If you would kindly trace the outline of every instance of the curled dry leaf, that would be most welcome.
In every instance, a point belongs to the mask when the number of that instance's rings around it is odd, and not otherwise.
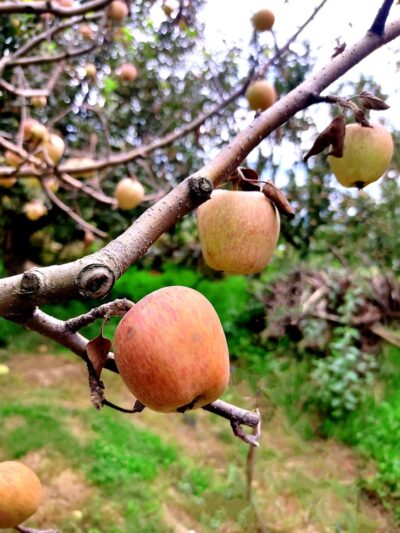
[[[387,104],[381,99],[377,97],[371,93],[367,91],[364,91],[360,93],[359,97],[365,109],[376,110],[387,110],[390,106]]]
[[[257,172],[252,169],[244,167],[238,167],[238,173],[240,177],[239,184],[239,189],[241,190],[250,191],[254,190],[259,191],[260,189],[259,177]]]
[[[262,190],[263,194],[274,204],[280,213],[290,219],[292,219],[295,215],[294,211],[287,199],[285,195],[271,182],[266,182]]]
[[[356,121],[356,122],[365,127],[372,127],[368,120],[367,119],[364,112],[360,110],[354,112],[354,117]]]
[[[89,360],[93,366],[93,368],[95,371],[97,378],[100,378],[101,373],[108,358],[108,354],[110,350],[111,346],[111,341],[101,335],[93,339],[87,344],[86,351]]]
[[[303,159],[306,163],[310,157],[318,154],[330,146],[331,146],[331,150],[328,155],[332,155],[336,157],[343,157],[345,130],[345,120],[342,114],[334,119],[324,131],[319,134],[312,147]]]

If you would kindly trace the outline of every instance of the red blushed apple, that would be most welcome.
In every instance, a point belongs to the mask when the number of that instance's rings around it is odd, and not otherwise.
[[[203,256],[207,265],[216,270],[239,274],[250,274],[262,271],[269,262],[273,254],[279,236],[280,226],[280,219],[279,214],[274,205],[261,192],[253,191],[242,191],[214,190],[211,199],[200,206],[197,210],[197,223]]]
[[[36,512],[39,505],[41,494],[41,485],[40,481],[34,472],[28,467],[21,463],[14,461],[7,461],[0,463],[0,528],[13,528],[19,525]]]
[[[145,406],[159,412],[170,412],[201,407],[218,399],[227,386],[229,379],[229,357],[226,339],[218,315],[208,300],[200,293],[190,288],[179,286],[173,286],[160,289],[148,295],[138,302],[123,318],[117,326],[114,339],[114,351],[116,364],[124,382],[135,397]]]

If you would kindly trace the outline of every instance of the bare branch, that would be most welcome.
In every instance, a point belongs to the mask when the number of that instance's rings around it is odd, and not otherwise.
[[[99,43],[96,42],[86,47],[74,49],[70,51],[66,51],[62,53],[53,55],[45,55],[22,57],[17,58],[12,60],[7,63],[7,67],[11,67],[12,68],[18,66],[26,67],[27,66],[54,63],[81,56],[90,53],[98,47]]]
[[[4,2],[0,3],[0,14],[14,14],[18,13],[39,14],[49,13],[55,15],[60,18],[67,18],[95,11],[101,10],[109,4],[112,0],[94,0],[80,4],[76,7],[62,7],[58,2],[50,1],[12,2]]]
[[[86,230],[91,232],[101,238],[106,238],[107,234],[86,221],[76,213],[73,209],[68,206],[50,189],[45,180],[41,180],[42,187],[48,197],[57,207],[68,215],[72,219],[77,223],[79,227]]]
[[[393,4],[394,0],[384,0],[381,7],[378,12],[369,31],[374,34],[381,36],[384,34],[385,25],[391,8]]]

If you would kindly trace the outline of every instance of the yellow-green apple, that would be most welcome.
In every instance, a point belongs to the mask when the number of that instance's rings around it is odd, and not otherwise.
[[[92,63],[87,63],[85,66],[85,71],[86,77],[93,81],[96,79],[97,71],[96,66]]]
[[[197,210],[197,223],[203,257],[208,266],[216,270],[239,274],[250,274],[262,271],[270,261],[278,240],[280,228],[280,218],[277,209],[260,191],[242,191],[214,190],[209,201],[201,205]]]
[[[44,96],[34,96],[36,97],[32,97],[30,101],[33,107],[38,108],[42,108],[46,106],[47,104],[47,98]]]
[[[271,30],[273,26],[275,21],[275,17],[272,11],[268,9],[262,9],[255,13],[252,18],[252,23],[255,31],[261,32]]]
[[[224,392],[229,380],[229,357],[226,339],[218,316],[214,308],[204,296],[193,289],[180,286],[170,286],[158,290],[146,296],[131,308],[117,326],[114,338],[114,351],[116,364],[124,382],[135,397],[145,406],[160,412],[172,412],[201,407],[214,401]]]
[[[260,80],[252,83],[248,88],[246,92],[246,97],[249,103],[250,108],[255,111],[259,110],[263,111],[267,109],[273,105],[277,99],[276,91],[272,84],[265,80]]]
[[[39,158],[46,161],[46,154],[51,161],[52,161],[54,165],[58,164],[62,157],[65,149],[65,144],[62,138],[58,134],[51,133],[47,139],[41,144],[42,151],[37,154]]]
[[[138,73],[136,68],[133,64],[128,63],[121,65],[121,66],[119,70],[119,77],[124,81],[134,81],[137,77]]]
[[[39,479],[35,473],[28,467],[20,462],[12,461],[0,462],[0,528],[15,528],[35,513],[39,506],[41,495],[41,484]]]
[[[117,22],[121,21],[127,17],[129,11],[127,5],[124,1],[120,0],[113,0],[110,4],[107,12],[110,19]]]
[[[389,167],[393,153],[393,140],[389,131],[383,126],[379,124],[373,124],[372,127],[367,127],[356,124],[348,124],[345,129],[344,150],[343,157],[328,156],[328,161],[331,170],[341,185],[348,187],[356,187],[361,188],[375,181],[381,177]]]
[[[41,218],[47,214],[47,209],[42,200],[38,199],[34,199],[26,203],[23,207],[23,211],[28,219],[32,221],[36,221]]]
[[[145,194],[145,190],[142,184],[137,180],[127,177],[120,180],[116,186],[114,195],[116,199],[118,204],[118,208],[124,210],[128,210],[132,209],[138,205],[143,201]]]
[[[49,136],[49,132],[47,128],[43,125],[39,123],[37,123],[32,126],[30,131],[32,140],[41,142],[47,140]]]

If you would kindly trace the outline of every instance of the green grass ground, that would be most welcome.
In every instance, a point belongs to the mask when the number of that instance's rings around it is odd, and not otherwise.
[[[71,355],[29,354],[9,354],[4,351],[0,357],[10,368],[10,375],[0,377],[0,460],[19,459],[34,468],[44,484],[43,499],[39,512],[26,523],[32,527],[48,528],[57,527],[64,533],[139,533],[237,532],[316,533],[320,532],[389,533],[397,531],[390,514],[374,501],[365,499],[359,482],[375,472],[375,465],[348,447],[333,440],[305,439],[294,427],[282,410],[264,396],[257,400],[264,415],[261,447],[257,450],[251,504],[246,497],[246,445],[234,438],[226,421],[200,410],[184,415],[162,415],[148,410],[133,416],[105,409],[98,413],[90,406],[84,365]],[[109,399],[125,406],[132,405],[132,399],[117,376],[107,372],[104,376]],[[247,386],[237,383],[226,393],[226,399],[247,408],[254,408],[255,401]]]

